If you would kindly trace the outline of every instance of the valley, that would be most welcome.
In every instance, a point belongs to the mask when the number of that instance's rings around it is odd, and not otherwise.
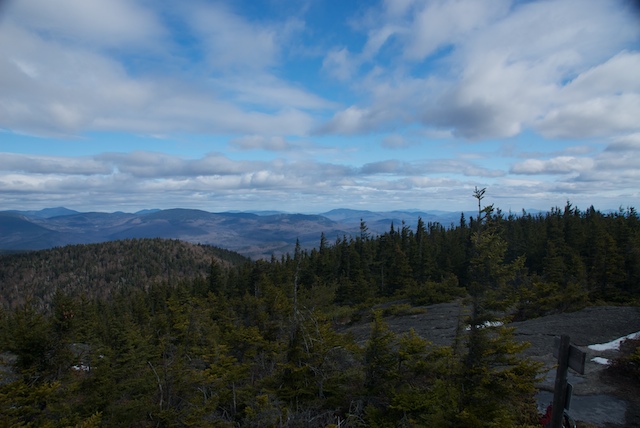
[[[53,208],[37,211],[0,211],[0,250],[9,251],[36,250],[71,244],[84,244],[135,238],[156,238],[179,239],[187,242],[211,245],[231,250],[255,259],[267,259],[274,255],[278,257],[293,250],[298,239],[303,248],[310,249],[318,246],[322,233],[330,242],[358,233],[361,220],[365,221],[371,233],[380,234],[387,232],[393,223],[397,228],[404,223],[413,228],[419,218],[426,222],[438,222],[446,226],[459,222],[460,213],[437,211],[401,211],[379,212],[343,209],[335,210],[316,215],[273,212],[229,212],[217,213],[188,209],[147,210],[136,213],[112,213],[90,212],[82,213],[64,208]]]

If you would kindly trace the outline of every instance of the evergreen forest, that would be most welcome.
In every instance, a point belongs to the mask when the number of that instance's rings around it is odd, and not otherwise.
[[[583,212],[570,203],[542,214],[505,213],[491,205],[483,207],[484,189],[475,190],[479,215],[450,225],[419,222],[415,229],[394,223],[384,235],[371,235],[364,219],[356,236],[320,237],[316,249],[296,247],[295,253],[254,261],[218,248],[162,239],[127,240],[0,256],[0,417],[7,426],[42,427],[539,427],[535,396],[540,365],[519,355],[526,345],[515,341],[507,321],[522,320],[604,304],[640,306],[640,218],[633,207],[606,214],[591,207]],[[412,331],[398,335],[388,329],[385,318],[442,302],[458,302],[467,309],[451,346],[436,346]],[[366,341],[357,341],[348,331],[351,324],[369,321],[371,328]]]

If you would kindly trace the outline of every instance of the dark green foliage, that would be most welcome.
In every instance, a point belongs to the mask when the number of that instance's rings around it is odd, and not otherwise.
[[[253,262],[219,249],[164,240],[138,240],[59,248],[47,251],[0,256],[0,352],[8,352],[14,368],[0,380],[0,419],[19,426],[312,426],[322,427],[340,422],[344,426],[526,426],[534,420],[533,388],[538,366],[517,356],[522,349],[507,327],[487,323],[505,320],[506,312],[520,319],[580,308],[594,302],[639,303],[640,287],[640,219],[633,208],[606,215],[591,208],[584,213],[570,205],[543,215],[504,215],[490,206],[479,211],[479,216],[449,227],[420,221],[415,231],[403,224],[380,236],[372,236],[363,220],[357,237],[341,236],[331,244],[322,234],[318,249],[307,251],[297,246],[295,254]],[[466,298],[472,307],[470,320],[462,322],[454,347],[435,347],[413,332],[396,336],[386,327],[383,316],[405,316],[425,309],[412,307]],[[374,315],[369,339],[361,345],[336,332],[336,326],[369,319],[372,306],[385,308]],[[624,363],[633,368],[638,356],[635,348]]]
[[[396,376],[397,363],[395,354],[392,348],[394,344],[394,336],[383,322],[381,312],[375,312],[371,334],[364,353],[365,375],[365,387],[368,394],[373,396],[382,395],[381,393],[391,387],[392,382]]]
[[[56,423],[60,418],[61,387],[59,383],[44,383],[32,384],[23,380],[19,380],[5,385],[0,386],[0,416],[4,426],[32,426],[47,427],[64,426]]]
[[[636,382],[640,382],[640,339],[627,339],[622,342],[620,346],[621,356],[613,360],[611,370],[613,370]]]
[[[227,265],[247,263],[247,259],[233,252],[209,246],[196,245],[175,240],[155,239],[134,239],[85,245],[76,245],[26,253],[7,255],[0,255],[0,299],[3,307],[14,308],[23,304],[28,300],[39,309],[49,310],[57,290],[69,295],[78,295],[85,294],[91,297],[104,298],[130,287],[147,287],[153,284],[166,281],[173,283],[183,278],[205,277],[211,273],[212,260]]]
[[[16,368],[27,380],[47,375],[52,368],[53,360],[52,350],[56,344],[53,335],[52,320],[37,311],[29,304],[9,315],[5,325],[7,331],[4,335],[7,341],[4,346],[7,351],[14,353],[17,357]]]
[[[539,365],[527,359],[522,359],[517,356],[528,345],[515,342],[511,330],[504,325],[505,320],[499,316],[515,301],[516,291],[520,286],[519,282],[523,276],[524,258],[517,258],[509,263],[505,261],[507,245],[501,235],[501,213],[494,216],[492,206],[480,208],[485,189],[476,190],[474,195],[478,201],[479,210],[473,238],[473,249],[469,267],[471,312],[463,339],[466,344],[465,349],[461,354],[460,372],[463,385],[459,403],[458,425],[467,427],[514,426],[535,422],[537,412],[533,397]]]
[[[37,308],[48,308],[57,290],[73,295],[84,294],[89,298],[104,298],[130,287],[148,287],[152,284],[165,281],[174,284],[182,278],[202,277],[203,281],[193,284],[194,293],[203,297],[209,291],[239,297],[247,293],[256,295],[267,276],[272,285],[290,281],[294,263],[298,270],[299,284],[303,289],[326,288],[340,305],[360,305],[378,298],[408,297],[418,305],[451,300],[471,289],[476,278],[470,276],[469,265],[473,256],[474,232],[478,219],[466,220],[463,216],[459,224],[448,227],[419,220],[415,231],[402,224],[379,236],[371,236],[363,219],[358,236],[338,238],[332,246],[322,234],[318,248],[309,252],[301,250],[296,261],[290,256],[251,263],[239,255],[220,249],[160,239],[119,241],[101,244],[72,246],[37,252],[0,256],[0,298],[4,308],[16,308],[28,300]],[[545,312],[537,311],[537,315],[557,311],[577,309],[595,300],[626,304],[637,302],[640,290],[640,218],[633,207],[606,215],[590,207],[585,213],[568,203],[564,209],[555,208],[545,214],[505,215],[498,211],[487,214],[499,232],[505,263],[523,260],[527,275],[535,275],[536,283],[554,291],[556,296],[540,306],[548,308]],[[519,292],[532,298],[537,292],[523,288]],[[523,305],[536,306],[536,302],[520,299]],[[240,267],[228,271],[219,269],[232,265]],[[494,245],[489,235],[483,245]],[[550,306],[551,300],[558,301],[558,306]]]
[[[458,277],[452,275],[448,275],[439,282],[433,281],[427,281],[424,283],[419,283],[407,288],[406,295],[414,305],[429,305],[439,303],[449,302],[465,296],[467,292],[464,288],[459,285]]]

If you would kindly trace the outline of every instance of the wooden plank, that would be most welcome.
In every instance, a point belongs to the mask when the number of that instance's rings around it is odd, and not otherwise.
[[[573,386],[571,383],[567,383],[566,394],[565,399],[565,403],[564,407],[566,410],[570,410],[572,396],[573,390]]]
[[[569,355],[570,339],[568,335],[563,335],[559,338],[557,347],[558,363],[554,387],[554,394],[550,428],[562,428],[562,422],[565,406],[567,383],[568,359]]]
[[[580,374],[585,374],[585,369],[586,353],[582,351],[576,347],[570,344],[569,353],[569,367],[571,368]]]
[[[573,345],[569,346],[568,366],[580,374],[584,374],[585,370],[586,353],[582,351],[578,348]],[[554,341],[553,357],[558,358],[558,351],[560,343],[560,338],[555,336]]]

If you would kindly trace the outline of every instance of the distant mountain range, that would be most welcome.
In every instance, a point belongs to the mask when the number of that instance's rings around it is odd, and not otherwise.
[[[7,251],[33,250],[44,249],[71,244],[85,244],[132,238],[168,238],[211,245],[231,250],[252,258],[263,258],[292,251],[298,239],[304,248],[317,247],[323,232],[330,243],[345,236],[350,236],[359,232],[361,219],[366,222],[370,234],[381,234],[389,230],[392,223],[399,228],[403,222],[414,230],[419,217],[426,223],[438,222],[446,226],[459,223],[461,212],[427,211],[399,211],[379,212],[345,209],[338,209],[317,215],[295,214],[274,211],[210,213],[206,211],[190,209],[145,210],[134,213],[79,212],[59,207],[33,211],[0,211],[0,250]],[[474,213],[464,213],[467,219]]]

